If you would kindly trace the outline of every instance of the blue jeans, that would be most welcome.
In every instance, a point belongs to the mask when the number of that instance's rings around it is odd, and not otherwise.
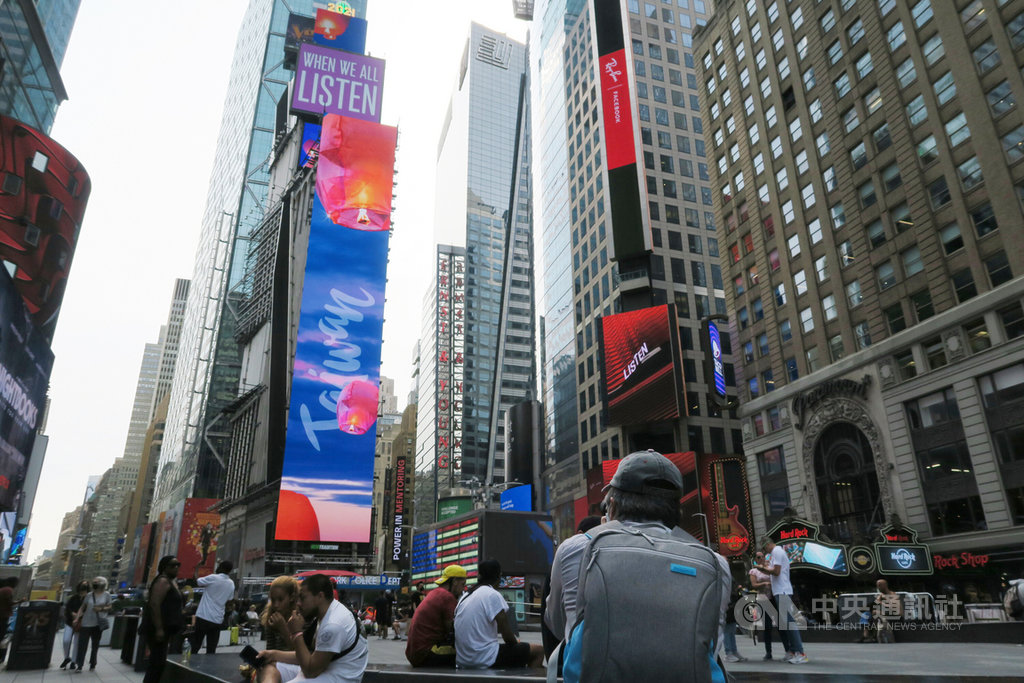
[[[724,643],[724,647],[726,654],[731,654],[738,655],[736,639],[737,624],[735,622],[729,623],[728,621],[725,625],[723,637]]]
[[[779,624],[779,632],[783,645],[788,653],[794,653],[803,654],[804,652],[800,628],[791,613],[792,603],[792,595],[782,594],[772,596],[772,601],[776,608]]]

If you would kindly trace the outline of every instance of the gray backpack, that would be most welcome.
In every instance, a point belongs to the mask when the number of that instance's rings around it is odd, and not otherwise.
[[[590,531],[591,541],[581,560],[576,622],[564,650],[564,683],[640,681],[662,683],[672,681],[725,681],[724,672],[716,658],[726,579],[730,581],[717,554],[677,527],[668,532],[658,526],[633,527],[611,522]]]

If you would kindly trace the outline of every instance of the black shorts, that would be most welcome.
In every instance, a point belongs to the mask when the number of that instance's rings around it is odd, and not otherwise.
[[[490,668],[515,668],[528,667],[530,660],[530,644],[522,642],[514,644],[503,643],[499,644],[499,649],[495,661]]]

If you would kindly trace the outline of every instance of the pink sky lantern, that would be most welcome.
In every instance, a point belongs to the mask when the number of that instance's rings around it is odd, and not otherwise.
[[[354,380],[345,386],[341,393],[337,406],[337,413],[339,429],[343,432],[355,435],[365,434],[374,424],[377,418],[379,396],[378,387],[373,383],[363,380]]]
[[[323,118],[316,186],[317,194],[331,221],[340,226],[367,231],[381,231],[390,229],[394,166],[397,129],[372,122],[334,115],[328,115]]]

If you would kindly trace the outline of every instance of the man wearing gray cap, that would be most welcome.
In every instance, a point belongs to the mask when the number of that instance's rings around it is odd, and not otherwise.
[[[563,577],[570,575],[564,582],[561,598],[562,605],[570,607],[562,613],[572,614],[572,608],[580,606],[585,596],[579,594],[580,574],[588,571],[587,564],[605,549],[605,544],[597,545],[614,527],[618,532],[649,539],[652,544],[640,543],[649,548],[658,543],[675,541],[677,546],[690,547],[696,562],[686,564],[667,561],[665,571],[678,572],[669,576],[708,576],[720,597],[712,607],[710,627],[713,633],[706,634],[716,650],[721,641],[732,581],[728,564],[724,558],[700,546],[696,539],[679,528],[680,514],[679,501],[683,494],[683,480],[679,469],[663,455],[652,450],[634,452],[622,460],[605,493],[602,509],[605,514],[605,523],[588,532],[590,549],[581,555],[581,561],[574,566],[560,568]],[[650,594],[641,575],[625,576],[604,577],[606,585],[610,580],[630,587],[638,601]],[[621,637],[623,629],[630,629],[631,614],[620,614],[616,612],[606,616]],[[700,614],[682,613],[688,609],[680,604],[679,611],[668,616],[692,624],[699,620]],[[674,604],[674,595],[651,596],[663,606]],[[628,635],[639,643],[650,639],[650,632],[638,632]],[[577,639],[573,623],[567,623],[565,634]],[[608,652],[608,667],[623,666],[612,661],[618,655]],[[680,582],[672,585],[685,592],[691,584]],[[689,644],[677,643],[678,647],[685,650]],[[660,581],[662,573],[650,574]],[[706,669],[708,657],[705,652],[704,665]],[[571,653],[571,643],[566,653]]]

